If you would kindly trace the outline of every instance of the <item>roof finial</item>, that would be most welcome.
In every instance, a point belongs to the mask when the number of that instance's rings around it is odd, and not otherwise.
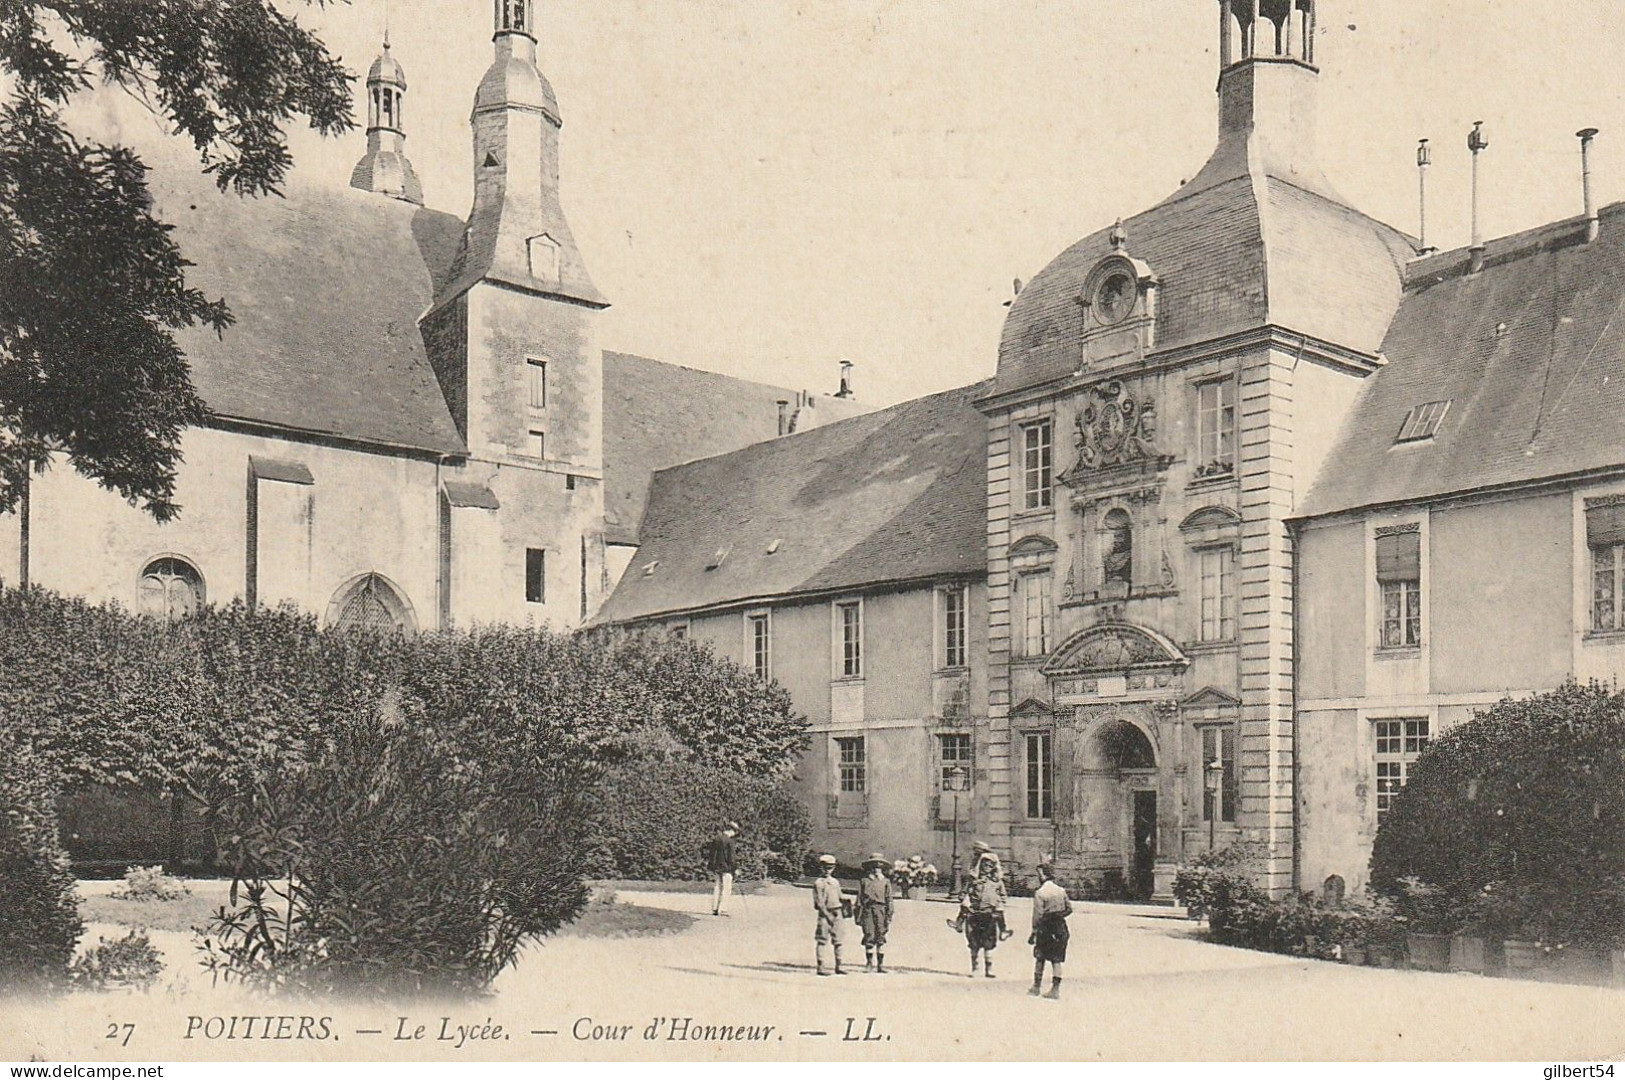
[[[383,41],[383,49],[387,52],[390,48],[390,31],[389,8],[389,0],[384,0],[384,18]]]

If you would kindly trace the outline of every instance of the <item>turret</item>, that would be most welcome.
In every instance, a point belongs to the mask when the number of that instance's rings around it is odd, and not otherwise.
[[[382,52],[370,69],[366,82],[367,106],[367,152],[354,168],[350,182],[352,187],[375,192],[421,205],[424,200],[421,184],[404,150],[405,138],[403,108],[407,85],[403,69],[390,53],[390,45],[386,34]]]

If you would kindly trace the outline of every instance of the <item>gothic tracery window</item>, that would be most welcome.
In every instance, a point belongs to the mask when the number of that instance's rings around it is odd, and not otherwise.
[[[375,573],[368,573],[354,579],[340,588],[329,608],[328,622],[337,628],[366,631],[416,633],[416,621],[409,605],[398,589],[384,577]]]

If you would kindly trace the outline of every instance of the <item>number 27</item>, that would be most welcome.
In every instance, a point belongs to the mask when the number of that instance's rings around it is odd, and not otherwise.
[[[122,1031],[121,1046],[127,1046],[134,1032],[136,1024],[132,1023],[121,1024],[113,1023],[109,1025],[107,1033],[104,1038],[110,1040],[118,1040]]]

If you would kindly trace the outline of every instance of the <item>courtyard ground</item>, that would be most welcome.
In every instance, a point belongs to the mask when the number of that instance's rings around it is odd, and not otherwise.
[[[1031,998],[1027,903],[1013,901],[1010,923],[1019,933],[995,953],[995,979],[969,978],[964,942],[943,924],[954,909],[937,902],[901,902],[887,954],[888,975],[867,975],[855,932],[848,936],[846,978],[813,975],[810,893],[783,885],[735,900],[731,918],[710,917],[707,894],[633,890],[622,885],[618,898],[635,910],[596,916],[609,930],[563,935],[531,949],[499,979],[492,998],[456,1005],[274,1002],[210,984],[195,962],[190,935],[173,929],[153,931],[170,967],[159,987],[144,994],[84,994],[5,1009],[0,1018],[0,1058],[252,1059],[828,1059],[837,1060],[1047,1058],[1094,1060],[1616,1060],[1625,1055],[1625,990],[1342,966],[1221,947],[1201,941],[1194,926],[1167,909],[1082,903],[1072,921],[1073,949],[1060,1002]],[[283,1016],[314,1016],[333,1039],[260,1037]],[[115,936],[120,928],[96,923],[88,937]],[[245,1036],[242,1017],[269,1017]],[[137,1025],[127,1046],[120,1043],[125,1023]],[[638,910],[691,916],[682,920],[642,914]]]

